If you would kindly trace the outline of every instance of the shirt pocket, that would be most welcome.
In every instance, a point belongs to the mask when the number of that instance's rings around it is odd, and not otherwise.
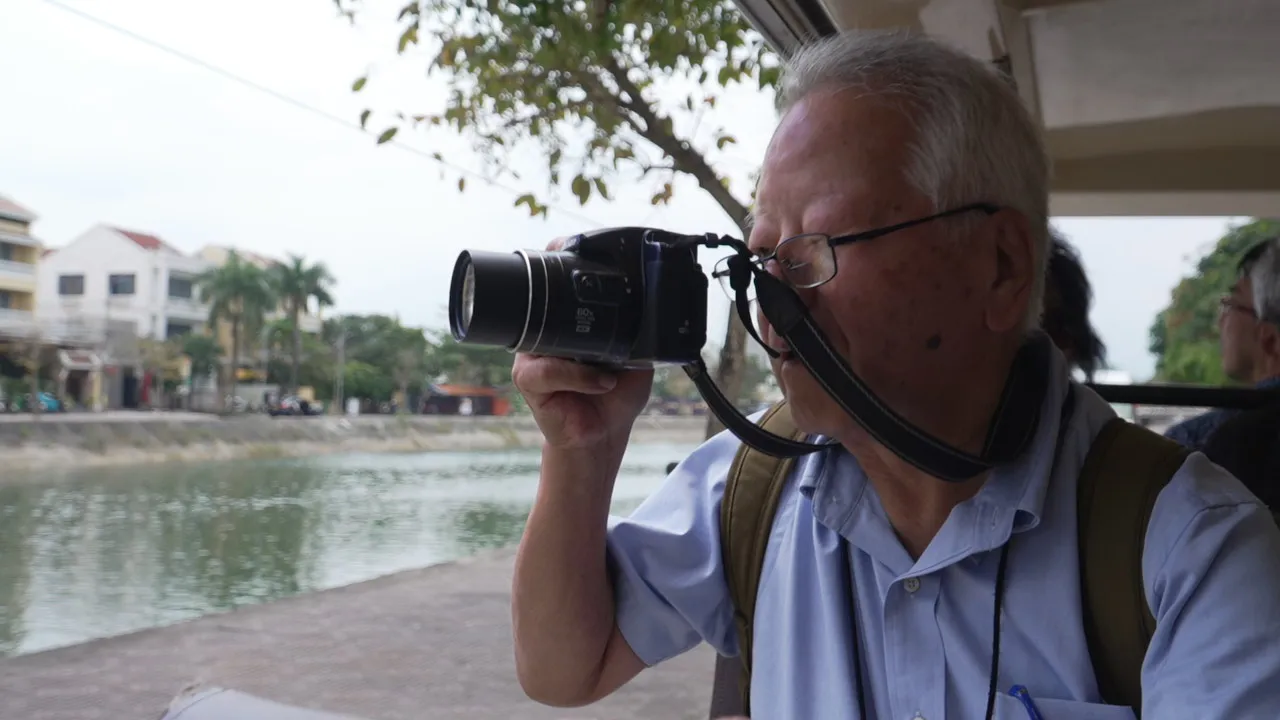
[[[1035,698],[1034,702],[1044,720],[1138,720],[1130,706],[1111,705],[1070,700]],[[1029,720],[1029,714],[1020,700],[1007,694],[999,694],[996,699],[994,720]]]

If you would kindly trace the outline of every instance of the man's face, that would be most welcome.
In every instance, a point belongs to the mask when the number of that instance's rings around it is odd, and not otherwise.
[[[975,370],[999,356],[993,343],[999,333],[1017,333],[1030,298],[1031,242],[1025,238],[1009,238],[1007,212],[988,217],[979,212],[964,217],[933,221],[872,240],[834,247],[837,268],[833,279],[819,287],[798,291],[834,348],[879,397],[914,424],[927,431],[942,423],[939,393],[953,397]],[[782,240],[802,233],[849,234],[924,217],[940,211],[902,177],[909,162],[910,122],[899,112],[852,92],[813,94],[795,106],[784,116],[767,152],[758,189],[756,220],[749,242],[755,252],[769,252]],[[839,410],[798,360],[784,357],[771,363],[799,426],[808,431],[844,438],[862,432]],[[777,349],[785,349],[785,344],[760,316],[765,341]],[[999,258],[998,248],[1025,245],[1024,256]],[[956,232],[966,220],[970,229],[962,238]],[[769,263],[770,272],[781,273],[776,263]]]
[[[1241,382],[1253,382],[1255,360],[1257,352],[1255,336],[1258,322],[1253,309],[1252,286],[1251,281],[1246,275],[1237,282],[1230,293],[1222,301],[1219,323],[1221,351],[1224,372],[1229,378]]]

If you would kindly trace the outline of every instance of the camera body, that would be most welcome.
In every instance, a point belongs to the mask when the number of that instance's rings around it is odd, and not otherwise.
[[[708,281],[697,261],[697,247],[687,236],[649,228],[629,227],[599,230],[574,236],[558,251],[520,251],[511,254],[464,251],[455,266],[450,295],[450,326],[458,342],[504,346],[513,351],[547,355],[619,367],[638,368],[669,364],[683,365],[698,360],[706,340],[707,295]]]

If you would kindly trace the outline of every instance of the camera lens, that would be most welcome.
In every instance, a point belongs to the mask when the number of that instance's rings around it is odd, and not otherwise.
[[[463,251],[456,261],[452,279],[449,303],[450,330],[457,341],[515,348],[523,336],[529,321],[531,305],[529,265],[524,255],[517,253],[503,253],[479,251]]]
[[[452,335],[460,343],[503,347],[511,351],[599,361],[626,361],[636,339],[643,313],[638,288],[643,278],[633,281],[618,270],[619,259],[607,257],[607,263],[589,260],[572,250],[502,253],[467,250],[458,255],[450,287],[449,316]]]

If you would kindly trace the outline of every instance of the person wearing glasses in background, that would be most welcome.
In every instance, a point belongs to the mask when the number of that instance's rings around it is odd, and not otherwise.
[[[1246,252],[1237,265],[1237,279],[1229,293],[1220,300],[1219,327],[1223,370],[1230,379],[1262,389],[1280,389],[1280,236],[1258,243]],[[1169,428],[1164,435],[1192,449],[1203,450],[1208,440],[1223,423],[1236,415],[1237,411],[1229,409],[1216,409],[1191,418]]]

